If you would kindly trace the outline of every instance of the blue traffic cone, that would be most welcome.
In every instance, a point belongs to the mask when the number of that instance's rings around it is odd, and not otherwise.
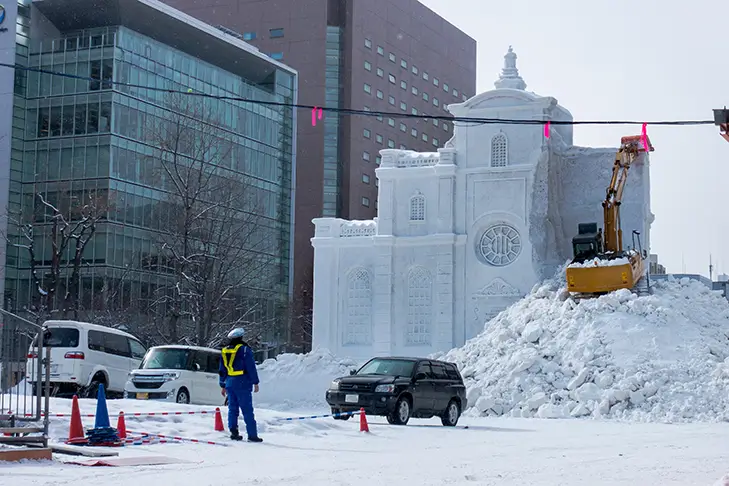
[[[94,428],[106,428],[110,427],[110,421],[106,401],[104,386],[103,384],[99,384],[97,399],[97,404]]]

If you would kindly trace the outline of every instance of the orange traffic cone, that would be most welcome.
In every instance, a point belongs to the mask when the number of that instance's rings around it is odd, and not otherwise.
[[[78,401],[77,395],[73,396],[71,420],[69,434],[66,444],[85,444],[87,440],[84,433]]]
[[[126,427],[125,423],[124,412],[120,411],[118,418],[117,425],[117,432],[120,439],[126,439],[127,436],[126,431]]]
[[[220,408],[216,408],[215,415],[215,431],[225,431],[221,413]]]
[[[369,432],[369,428],[368,425],[364,408],[360,408],[360,432]]]

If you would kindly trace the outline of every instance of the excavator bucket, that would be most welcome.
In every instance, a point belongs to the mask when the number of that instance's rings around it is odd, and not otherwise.
[[[642,141],[643,137],[639,135],[637,136],[625,136],[621,138],[621,148],[626,148],[630,147],[635,149],[638,152],[645,152],[645,148]],[[649,137],[646,135],[645,139],[646,139],[648,147],[651,152],[655,150],[650,141]]]
[[[602,265],[570,267],[566,268],[566,277],[569,292],[585,294],[597,294],[610,292],[622,289],[633,289],[643,275],[644,271],[644,265],[641,256],[637,255],[627,263],[611,265],[607,262]]]

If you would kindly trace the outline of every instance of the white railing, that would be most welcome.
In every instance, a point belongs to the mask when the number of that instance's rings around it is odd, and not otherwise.
[[[399,157],[396,161],[395,166],[399,168],[420,167],[428,167],[437,165],[439,161],[439,155],[424,154],[419,156],[411,156]]]
[[[340,237],[353,237],[374,236],[376,233],[377,226],[375,221],[350,221],[342,224],[340,232]]]

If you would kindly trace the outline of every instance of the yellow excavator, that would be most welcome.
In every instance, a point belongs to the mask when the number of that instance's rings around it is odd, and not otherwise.
[[[569,292],[585,296],[602,294],[621,289],[634,289],[644,275],[645,269],[644,260],[647,256],[641,247],[639,231],[633,231],[633,249],[623,250],[623,232],[621,227],[620,208],[624,189],[630,166],[645,150],[641,136],[623,137],[613,166],[612,177],[603,202],[604,230],[595,223],[578,223],[578,234],[572,239],[573,251],[573,259],[566,269],[566,278]],[[649,151],[655,150],[646,136],[646,141]]]

